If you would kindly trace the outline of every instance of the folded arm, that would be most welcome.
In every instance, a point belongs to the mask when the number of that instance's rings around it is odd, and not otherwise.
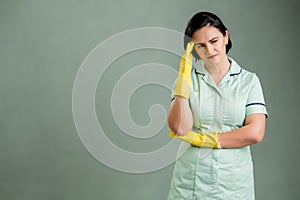
[[[237,148],[246,146],[261,142],[264,136],[266,120],[265,114],[251,114],[246,118],[244,126],[238,129],[231,131],[220,133],[221,132],[203,133],[199,133],[189,130],[185,125],[187,131],[183,133],[175,130],[170,127],[170,137],[177,138],[183,140],[192,144],[199,147],[208,148]]]
[[[261,113],[256,113],[258,114],[252,114],[247,117],[245,121],[245,125],[242,127],[238,129],[232,131],[226,132],[219,134],[219,142],[222,148],[236,148],[254,144],[262,141],[264,136],[266,123],[266,115]]]

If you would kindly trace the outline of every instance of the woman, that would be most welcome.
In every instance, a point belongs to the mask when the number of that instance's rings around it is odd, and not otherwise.
[[[186,50],[180,61],[179,74],[174,87],[172,104],[168,116],[168,123],[172,137],[181,139],[191,144],[183,154],[177,159],[174,170],[168,200],[175,200],[184,199],[188,200],[197,199],[206,200],[210,199],[251,200],[255,199],[253,173],[253,167],[250,149],[250,145],[261,142],[264,136],[267,113],[262,90],[259,79],[255,74],[240,67],[235,60],[226,56],[232,45],[228,30],[217,16],[208,12],[199,12],[190,19],[186,28],[184,41]],[[193,57],[195,62],[191,65]]]

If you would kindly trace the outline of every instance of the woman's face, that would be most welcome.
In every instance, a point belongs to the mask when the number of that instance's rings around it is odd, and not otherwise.
[[[193,33],[192,38],[195,42],[195,50],[201,59],[207,65],[219,66],[223,62],[228,59],[227,58],[226,51],[226,46],[228,43],[228,32],[227,30],[225,36],[216,28],[213,26],[206,26],[200,29],[199,29]]]

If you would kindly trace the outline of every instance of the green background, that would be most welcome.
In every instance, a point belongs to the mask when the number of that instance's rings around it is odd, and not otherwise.
[[[96,199],[111,200],[149,200],[166,200],[174,164],[160,170],[144,174],[131,174],[114,170],[104,165],[93,157],[85,148],[80,140],[75,127],[72,114],[72,91],[76,73],[84,59],[93,48],[102,41],[115,34],[132,28],[154,26],[172,29],[182,32],[188,19],[196,12],[202,10],[212,11],[219,16],[230,30],[233,46],[230,55],[248,70],[256,72],[261,79],[269,114],[265,139],[252,147],[255,172],[256,198],[265,200],[300,199],[299,185],[300,175],[298,112],[300,98],[297,78],[299,74],[299,7],[295,1],[251,0],[246,1],[230,0],[165,1],[161,0],[142,1],[134,0],[118,1],[98,0],[28,0],[24,1],[10,0],[0,0],[0,176],[0,199],[6,200],[29,199],[27,200],[54,199],[91,200]],[[153,62],[168,64],[177,70],[179,58],[159,51],[151,50],[143,50],[125,55],[112,64],[99,84],[98,91],[103,87],[103,91],[96,94],[96,109],[99,120],[104,129],[111,130],[110,139],[119,146],[130,151],[146,152],[154,150],[165,145],[170,139],[166,136],[167,128],[166,124],[160,134],[148,140],[135,140],[124,135],[113,121],[109,105],[109,91],[121,75],[138,64]],[[149,85],[141,88],[134,94],[130,106],[132,116],[139,125],[149,124],[148,107],[155,103],[163,104],[167,110],[170,102],[170,92],[162,88]]]

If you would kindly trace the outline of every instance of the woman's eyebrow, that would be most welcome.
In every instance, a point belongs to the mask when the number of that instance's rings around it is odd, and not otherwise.
[[[218,37],[214,37],[208,41],[211,42],[216,39],[218,39]],[[204,45],[204,43],[199,43],[195,42],[195,45]]]
[[[214,40],[218,39],[218,37],[215,37],[210,40],[208,41],[210,42]]]

